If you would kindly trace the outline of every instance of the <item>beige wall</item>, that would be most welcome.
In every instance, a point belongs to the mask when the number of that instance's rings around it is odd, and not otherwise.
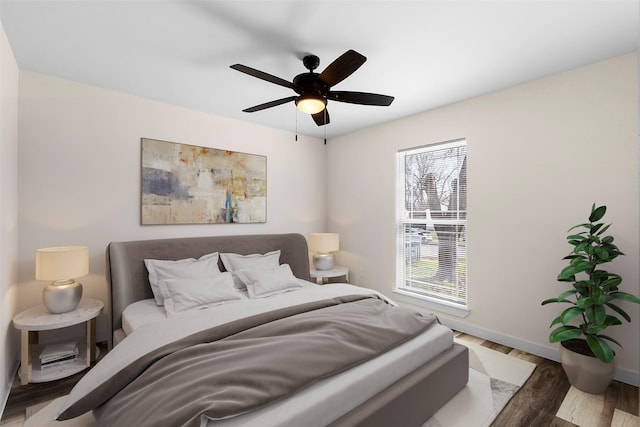
[[[398,149],[464,137],[469,141],[469,316],[461,320],[439,313],[445,321],[483,336],[553,358],[556,348],[547,343],[548,326],[558,308],[538,305],[541,300],[559,293],[556,277],[568,248],[564,240],[566,228],[584,219],[592,201],[609,205],[608,220],[614,223],[611,230],[626,255],[610,267],[624,277],[624,290],[639,294],[638,257],[639,212],[637,120],[638,115],[637,54],[630,54],[331,140],[325,147],[319,139],[300,138],[297,143],[291,134],[26,71],[20,71],[19,150],[19,196],[18,300],[14,304],[5,287],[2,302],[15,312],[39,303],[43,283],[34,281],[34,251],[40,247],[65,244],[88,244],[91,254],[91,274],[83,279],[86,295],[106,300],[107,290],[104,275],[104,249],[109,241],[199,235],[295,232],[333,231],[341,233],[339,261],[351,268],[350,278],[357,284],[370,286],[392,296],[395,278],[395,154]],[[140,144],[141,136],[266,155],[268,159],[268,223],[252,225],[139,226]],[[619,355],[619,375],[628,382],[638,383],[640,309],[626,306],[635,321],[611,331],[626,347]],[[99,319],[99,339],[106,339],[106,318]],[[599,170],[597,177],[586,174],[580,168]],[[11,351],[1,352],[10,366]],[[3,78],[2,107],[7,98]],[[10,171],[3,157],[1,172]],[[8,193],[2,188],[3,211]],[[17,148],[17,135],[9,140]],[[3,156],[5,152],[3,111]]]
[[[325,229],[325,214],[324,195],[325,181],[325,147],[321,140],[300,137],[296,143],[293,134],[249,124],[31,72],[20,70],[19,229],[19,311],[40,302],[44,283],[34,281],[34,251],[41,247],[63,245],[88,245],[90,250],[90,274],[82,279],[85,295],[107,301],[104,258],[105,248],[110,241],[214,235],[291,232],[308,233]],[[234,224],[155,226],[140,226],[140,137],[267,155],[267,224]],[[98,321],[98,340],[107,338],[107,319],[103,315]]]
[[[5,405],[17,366],[18,343],[16,331],[13,327],[11,321],[16,311],[18,231],[18,195],[17,191],[18,181],[17,159],[18,147],[18,69],[13,53],[0,23],[0,344],[0,415]]]
[[[437,109],[331,140],[327,158],[328,231],[340,233],[341,245],[338,261],[350,267],[352,281],[375,288],[392,297],[395,284],[395,154],[396,150],[465,137],[468,141],[468,278],[470,315],[462,319],[439,313],[450,324],[486,337],[553,358],[557,357],[556,347],[547,342],[550,321],[561,311],[558,305],[540,307],[541,300],[559,295],[562,286],[554,280],[564,264],[561,258],[570,252],[565,240],[567,228],[587,219],[592,202],[608,205],[606,220],[614,224],[610,229],[626,256],[616,260],[609,268],[623,276],[624,291],[640,294],[639,262],[638,55],[633,53]],[[640,311],[637,305],[624,304],[634,322],[607,330],[625,346],[618,353],[619,377],[636,384],[640,383]]]

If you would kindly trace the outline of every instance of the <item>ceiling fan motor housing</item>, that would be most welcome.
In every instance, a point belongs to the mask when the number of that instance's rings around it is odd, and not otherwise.
[[[324,97],[329,88],[318,78],[319,74],[312,72],[297,75],[293,80],[293,83],[295,87],[295,92],[301,95],[310,94],[315,94]]]

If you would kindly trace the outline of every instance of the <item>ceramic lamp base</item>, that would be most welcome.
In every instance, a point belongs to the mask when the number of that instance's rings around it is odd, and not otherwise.
[[[313,258],[314,267],[318,270],[329,270],[333,269],[334,265],[334,258],[333,254],[315,254]]]
[[[82,284],[74,280],[66,280],[64,281],[58,281],[48,284],[43,290],[43,302],[46,308],[53,314],[65,313],[74,310],[77,306],[82,296]]]

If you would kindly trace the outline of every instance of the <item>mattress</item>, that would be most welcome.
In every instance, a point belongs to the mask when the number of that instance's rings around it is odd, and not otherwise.
[[[242,426],[257,426],[261,427],[291,425],[325,426],[354,407],[366,401],[398,380],[451,347],[453,342],[452,330],[436,323],[425,332],[390,351],[376,358],[340,374],[316,382],[302,391],[286,399],[272,403],[256,411],[224,420],[205,420],[202,425],[227,427]],[[141,326],[167,319],[164,307],[157,305],[154,299],[146,299],[131,304],[123,312],[123,328],[127,335]],[[325,285],[322,290],[327,291],[331,288],[352,287],[348,285]],[[292,292],[287,297],[293,297]]]
[[[126,307],[122,314],[122,318],[123,330],[126,335],[130,335],[134,330],[145,324],[163,320],[167,317],[164,307],[157,305],[156,300],[152,298],[138,301]]]

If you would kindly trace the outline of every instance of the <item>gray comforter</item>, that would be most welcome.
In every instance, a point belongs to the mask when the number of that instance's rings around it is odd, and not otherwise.
[[[396,346],[424,331],[435,321],[435,317],[424,317],[371,296],[349,295],[282,308],[209,328],[159,348],[138,359],[89,394],[81,402],[79,413],[92,408],[100,425],[110,426],[121,425],[200,425],[201,418],[222,419],[252,410],[288,395],[320,379],[346,370]],[[79,415],[78,408],[72,407],[61,413],[58,419],[66,419]]]

